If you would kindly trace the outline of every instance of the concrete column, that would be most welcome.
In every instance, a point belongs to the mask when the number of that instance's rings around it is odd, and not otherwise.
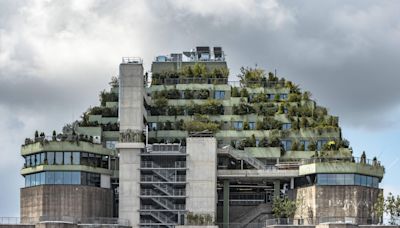
[[[119,171],[119,218],[125,219],[129,220],[132,228],[138,228],[140,221],[140,213],[139,215],[140,203],[140,154],[145,146],[143,142],[140,142],[140,135],[143,130],[143,121],[144,107],[143,103],[144,91],[143,67],[141,63],[120,63],[119,108],[120,132],[123,136],[120,141],[116,146],[120,154]]]
[[[294,189],[294,178],[291,178],[290,183],[290,189]]]
[[[186,209],[188,212],[192,212],[196,214],[208,214],[212,216],[214,220],[216,219],[217,203],[217,140],[213,137],[191,137],[187,139],[187,145],[186,149],[188,154],[187,159],[187,183],[186,191],[188,197],[186,201]]]
[[[276,180],[273,182],[274,186],[274,198],[276,197],[280,197],[280,181],[278,180]]]
[[[223,228],[229,228],[229,219],[230,221],[229,214],[229,207],[230,189],[230,185],[229,180],[224,180],[223,191]]]

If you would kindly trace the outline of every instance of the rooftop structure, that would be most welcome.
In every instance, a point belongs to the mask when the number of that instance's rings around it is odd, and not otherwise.
[[[173,227],[177,225],[217,224],[223,227],[262,227],[274,218],[273,200],[277,198],[289,198],[299,203],[290,216],[294,224],[318,224],[335,214],[338,219],[351,218],[358,224],[370,224],[379,221],[372,206],[382,191],[378,186],[384,175],[384,168],[376,159],[368,160],[364,154],[359,158],[354,157],[348,141],[343,138],[338,117],[330,115],[326,108],[319,106],[310,96],[310,92],[304,92],[294,83],[257,68],[242,68],[240,78],[236,83],[228,81],[229,73],[222,48],[198,47],[188,52],[166,56],[158,56],[152,65],[151,79],[148,84],[140,58],[123,58],[120,68],[119,78],[112,78],[111,90],[100,92],[100,105],[89,109],[83,114],[82,119],[64,127],[62,134],[54,133],[49,139],[43,134],[36,134],[34,139],[27,139],[20,152],[26,161],[21,173],[25,178],[25,187],[21,189],[21,216],[23,221],[39,221],[43,218],[69,216],[79,223],[87,218],[100,217],[119,218],[134,227]]]

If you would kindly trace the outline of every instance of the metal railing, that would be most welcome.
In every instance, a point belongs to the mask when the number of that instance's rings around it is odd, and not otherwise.
[[[143,60],[139,57],[122,57],[122,63],[128,64],[126,63],[133,64],[142,64],[143,62]]]
[[[225,84],[229,85],[233,87],[263,87],[268,88],[283,87],[285,86],[285,82],[276,81],[260,80],[242,82],[240,81],[228,80],[228,78],[215,78],[199,77],[195,77],[197,78],[191,77],[193,78],[152,78],[151,84],[158,85],[164,85],[187,84]]]
[[[364,159],[359,157],[355,157],[339,158],[332,158],[328,157],[324,158],[323,157],[321,158],[313,158],[300,160],[302,165],[308,164],[319,163],[341,163],[346,162],[359,164],[363,164],[373,166],[382,167],[380,163],[380,161],[368,159]]]
[[[152,161],[142,161],[141,164],[141,168],[161,168],[159,169],[168,168],[186,168],[186,162],[184,161],[176,161],[173,163],[165,164],[161,165]]]

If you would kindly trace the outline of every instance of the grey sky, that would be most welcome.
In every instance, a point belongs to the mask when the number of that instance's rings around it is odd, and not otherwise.
[[[80,0],[66,1],[38,1],[0,0],[0,130],[0,184],[0,216],[11,215],[18,216],[19,189],[22,185],[22,179],[18,173],[23,163],[19,155],[19,145],[37,129],[50,133],[53,129],[60,130],[63,125],[75,119],[91,105],[96,105],[99,91],[106,88],[110,77],[116,74],[122,56],[143,56],[147,70],[155,55],[180,51],[201,45],[218,45],[224,47],[231,72],[236,74],[241,66],[260,66],[272,72],[276,67],[279,75],[294,81],[313,93],[314,97],[334,114],[340,116],[342,127],[369,134],[374,131],[384,133],[399,127],[400,101],[399,78],[400,68],[400,34],[399,1],[317,1],[231,0],[121,1],[84,1]]]

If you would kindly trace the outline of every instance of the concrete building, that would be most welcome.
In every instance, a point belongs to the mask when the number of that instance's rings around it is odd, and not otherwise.
[[[21,189],[21,220],[43,222],[71,217],[77,226],[89,220],[95,224],[96,218],[111,218],[102,223],[126,226],[128,220],[131,227],[173,227],[177,225],[208,225],[217,224],[223,227],[264,227],[274,216],[272,212],[273,199],[287,197],[298,203],[292,219],[294,224],[317,224],[329,221],[350,221],[359,224],[372,224],[378,221],[373,205],[382,190],[378,186],[384,175],[384,168],[376,159],[368,160],[364,155],[360,158],[354,157],[347,141],[343,139],[337,117],[328,114],[327,109],[318,105],[294,83],[258,69],[243,68],[241,81],[228,82],[229,72],[222,47],[198,47],[190,51],[157,57],[151,66],[151,77],[144,71],[141,58],[123,58],[120,68],[119,78],[112,79],[110,91],[101,92],[101,105],[90,109],[82,115],[82,119],[63,128],[63,132],[50,137],[37,133],[34,139],[27,139],[20,152],[26,161],[21,173],[25,178],[25,187]]]

